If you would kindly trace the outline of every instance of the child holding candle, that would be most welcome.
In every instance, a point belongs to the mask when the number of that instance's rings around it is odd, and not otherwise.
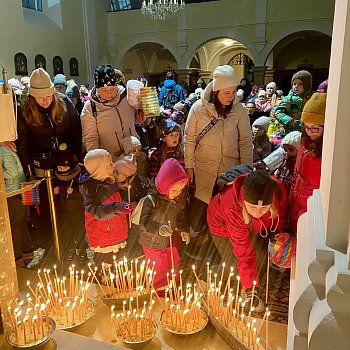
[[[160,124],[160,132],[161,136],[160,141],[160,146],[151,154],[150,163],[150,178],[156,177],[162,164],[164,163],[164,161],[170,158],[174,158],[178,160],[182,166],[184,164],[184,158],[182,146],[180,142],[181,134],[181,130],[179,125],[174,122],[171,118],[167,118],[169,119],[162,120]]]
[[[125,248],[128,231],[126,216],[132,211],[132,207],[126,202],[121,200],[117,183],[115,179],[115,170],[111,155],[108,151],[101,149],[94,149],[87,153],[84,160],[84,165],[87,171],[82,173],[80,180],[83,196],[85,211],[85,226],[88,239],[91,248],[94,252],[94,260],[96,264],[107,263],[113,263],[113,254],[118,258],[122,257],[121,249]]]
[[[287,205],[287,197],[284,185],[278,180],[268,175],[266,171],[262,170],[257,170],[250,173],[245,174],[236,178],[231,185],[227,185],[222,192],[214,197],[211,201],[208,207],[208,224],[211,232],[215,237],[214,241],[218,248],[225,246],[223,240],[232,242],[233,252],[238,260],[237,267],[244,292],[246,305],[250,305],[252,297],[254,300],[252,305],[257,313],[264,309],[263,301],[258,296],[257,290],[260,286],[257,265],[256,252],[251,240],[251,234],[260,234],[260,236],[265,237],[271,232],[284,228],[284,222]],[[226,251],[220,253],[223,256]],[[252,290],[255,284],[255,292]],[[220,244],[216,243],[218,239]]]
[[[67,232],[68,229],[70,241],[66,242],[69,249],[66,250],[66,256],[69,261],[73,260],[75,257],[82,261],[86,259],[86,251],[87,245],[85,239],[84,213],[82,196],[79,190],[78,184],[81,167],[76,157],[68,147],[67,143],[60,143],[54,157],[54,173],[55,171],[54,188],[55,200],[58,223],[58,228],[59,232]]]
[[[188,243],[190,239],[189,228],[186,218],[184,205],[180,195],[182,191],[188,182],[188,178],[184,169],[176,159],[170,158],[163,163],[155,180],[155,185],[156,189],[150,193],[152,200],[147,196],[144,201],[140,218],[140,228],[139,241],[143,248],[146,259],[150,259],[151,262],[155,261],[155,268],[156,274],[154,280],[154,287],[157,289],[165,289],[167,282],[166,274],[170,272],[172,268],[177,269],[179,265],[179,256],[178,247],[175,245],[170,246],[171,239],[170,238],[175,230],[180,232],[182,240]],[[164,290],[158,293],[161,294]]]

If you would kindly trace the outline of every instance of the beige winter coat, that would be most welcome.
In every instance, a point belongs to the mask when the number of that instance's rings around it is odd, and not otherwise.
[[[184,146],[185,168],[194,168],[196,187],[195,197],[208,204],[212,197],[212,192],[218,175],[239,164],[251,164],[253,160],[252,143],[252,137],[248,114],[246,110],[237,99],[234,102],[231,110],[224,119],[217,114],[215,107],[212,103],[208,102],[212,91],[212,82],[206,88],[201,99],[194,104],[191,109],[186,123],[184,141]],[[214,117],[220,119],[215,125],[200,141],[196,148],[196,138]]]
[[[91,96],[84,106],[81,117],[83,144],[87,151],[94,149],[101,148],[106,150],[112,155],[113,161],[116,161],[123,151],[120,147],[122,143],[123,138],[131,136],[138,136],[135,130],[135,122],[136,110],[128,104],[126,97],[120,99],[125,87],[119,86],[118,85],[118,95],[113,106],[99,102],[96,96]],[[97,117],[94,117],[91,106],[91,100],[96,103]]]

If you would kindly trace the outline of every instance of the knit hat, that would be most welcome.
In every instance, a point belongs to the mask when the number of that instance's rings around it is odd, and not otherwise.
[[[266,133],[267,133],[270,123],[268,118],[266,116],[262,116],[255,120],[253,124],[252,123],[252,127],[259,126],[263,128],[265,132]]]
[[[173,158],[168,158],[162,165],[155,180],[156,189],[159,193],[164,195],[168,195],[171,188],[175,185],[180,182],[188,182],[188,178],[186,172],[177,160]]]
[[[124,138],[122,141],[121,141],[124,152],[127,155],[129,155],[137,151],[142,149],[142,145],[140,141],[137,137],[133,136],[132,136]]]
[[[92,178],[98,180],[102,181],[113,178],[114,166],[113,161],[112,163],[112,158],[109,152],[103,149],[95,149],[89,151],[86,155],[84,159],[84,165],[86,169],[90,174]]]
[[[272,88],[275,92],[277,89],[277,87],[275,82],[271,82],[267,84],[266,89],[268,88]]]
[[[237,97],[239,98],[243,98],[244,94],[244,90],[240,89],[238,89],[236,93]]]
[[[258,97],[263,96],[267,97],[266,96],[266,91],[264,90],[260,90],[258,93]]]
[[[303,70],[296,72],[293,76],[291,82],[292,85],[295,79],[299,79],[302,81],[303,85],[304,93],[308,93],[311,90],[312,86],[312,76],[308,71]]]
[[[321,83],[317,88],[316,91],[322,93],[327,93],[328,89],[328,79],[327,79]]]
[[[12,78],[8,80],[8,83],[12,88],[17,89],[22,89],[23,86],[22,85],[18,79]]]
[[[29,92],[30,95],[34,97],[41,97],[52,96],[54,93],[54,86],[49,75],[44,69],[40,68],[38,68],[33,71],[30,77]]]
[[[301,133],[298,131],[293,131],[289,133],[282,139],[281,146],[286,145],[290,145],[297,149],[300,147],[301,139]]]
[[[166,119],[163,119],[160,124],[160,132],[162,139],[166,136],[175,131],[181,132],[180,126],[176,123],[170,118]]]
[[[115,167],[115,168],[118,172],[123,174],[127,176],[128,177],[132,176],[136,173],[137,169],[137,165],[135,156],[136,155],[133,154],[125,156],[121,159],[120,159],[114,163]]]
[[[235,87],[238,85],[236,77],[234,71],[232,67],[228,65],[222,65],[224,66],[219,66],[214,70],[213,75],[213,91],[216,91],[231,87]]]
[[[72,83],[74,84],[69,85],[66,90],[65,94],[70,98],[74,98],[79,99],[80,97],[80,93],[78,85],[76,83]]]
[[[203,91],[203,89],[201,88],[197,88],[196,90],[195,88],[195,92],[196,96],[197,94],[201,94]]]
[[[62,85],[67,86],[67,83],[66,76],[62,74],[57,74],[54,78],[54,86],[58,85]]]
[[[249,176],[245,178],[243,185],[243,196],[245,201],[255,205],[261,204],[262,205],[268,205],[272,203],[275,186],[274,182],[265,170],[257,170],[252,172]]]
[[[63,143],[58,146],[57,152],[56,150],[55,155],[55,161],[54,159],[55,167],[55,173],[56,177],[60,180],[66,181],[70,181],[80,173],[81,169],[80,165],[74,157],[73,153],[69,150],[67,144]],[[69,169],[62,171],[57,167],[61,167],[59,166],[69,167]]]
[[[115,86],[117,81],[116,77],[116,73],[112,66],[110,65],[100,65],[95,67],[94,75],[94,79],[96,88],[98,88],[108,86]]]
[[[174,112],[176,109],[176,111],[180,111],[184,113],[186,113],[187,109],[186,111],[186,104],[182,101],[180,101],[176,103],[173,108]]]
[[[25,85],[30,83],[30,78],[27,76],[25,76],[21,78],[21,82],[24,86]]]
[[[195,93],[191,93],[188,97],[187,100],[190,101],[197,100],[197,97]]]
[[[171,116],[171,118],[173,121],[179,125],[181,125],[185,123],[185,117],[183,112],[181,111],[177,111],[175,109]]]
[[[315,92],[307,102],[304,107],[301,117],[301,121],[305,123],[306,122],[314,124],[323,125],[324,125],[325,119],[326,102],[327,94],[325,93],[319,93]]]

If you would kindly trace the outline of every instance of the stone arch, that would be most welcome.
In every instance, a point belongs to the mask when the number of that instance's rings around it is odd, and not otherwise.
[[[186,64],[186,68],[189,68],[189,66],[191,59],[200,48],[202,46],[210,41],[218,39],[227,38],[238,41],[247,48],[250,53],[252,57],[251,57],[254,62],[256,61],[256,51],[252,42],[250,41],[244,36],[239,33],[229,33],[226,31],[217,31],[214,33],[209,33],[206,35],[199,38],[192,43],[187,49],[187,54],[185,60]]]
[[[257,58],[257,61],[254,60],[255,63],[262,66],[265,65],[267,59],[273,49],[279,42],[285,38],[290,35],[296,34],[300,32],[318,32],[326,35],[331,37],[332,33],[331,34],[331,29],[321,28],[317,26],[308,25],[303,27],[286,27],[285,30],[279,31],[275,37],[268,41],[264,48],[260,54]]]
[[[147,43],[151,43],[158,44],[162,46],[170,52],[174,57],[178,64],[180,58],[176,50],[173,46],[169,45],[169,42],[166,41],[159,38],[152,37],[148,36],[144,35],[146,36],[140,36],[136,39],[132,41],[131,41],[118,52],[118,56],[119,60],[118,64],[120,64],[123,59],[127,53],[139,44]]]

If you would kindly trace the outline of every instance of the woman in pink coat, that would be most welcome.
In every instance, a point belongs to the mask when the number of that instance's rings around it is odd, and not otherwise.
[[[287,198],[285,189],[283,184],[275,178],[268,175],[266,171],[262,170],[257,170],[252,172],[238,177],[220,193],[213,198],[208,207],[207,217],[210,230],[213,235],[229,239],[232,245],[234,254],[238,260],[237,266],[247,302],[251,299],[254,280],[257,288],[261,287],[258,274],[256,259],[256,253],[251,240],[251,234],[259,234],[265,238],[270,230],[272,232],[283,229],[287,203]],[[253,304],[257,312],[263,311],[264,305],[262,301],[255,292]]]

